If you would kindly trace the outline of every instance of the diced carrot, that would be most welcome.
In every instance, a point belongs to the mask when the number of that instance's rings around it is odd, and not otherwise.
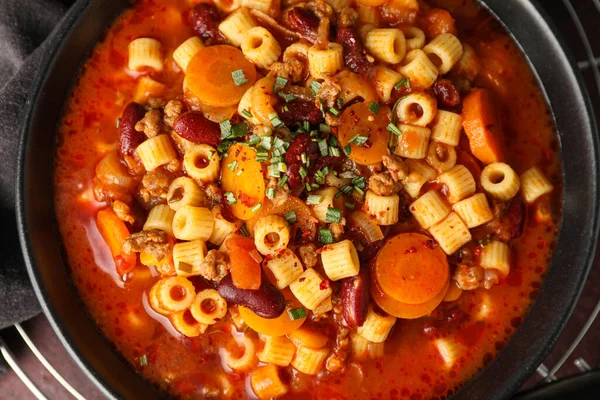
[[[253,64],[247,60],[239,49],[228,45],[217,45],[203,48],[191,59],[186,70],[186,78],[187,84],[192,93],[202,102],[210,106],[221,107],[233,106],[238,103],[244,94],[254,83],[256,79],[256,70]],[[242,69],[243,75],[248,82],[242,83],[234,81],[232,72]]]
[[[491,163],[498,162],[502,160],[501,142],[502,136],[498,119],[491,94],[488,89],[478,88],[470,92],[464,99],[462,115],[463,119],[463,127],[469,140],[471,152],[477,158],[486,165]]]
[[[299,302],[288,289],[282,291],[283,294],[288,304],[285,311],[278,317],[273,319],[269,319],[258,316],[254,312],[247,308],[239,305],[239,313],[242,318],[250,328],[257,332],[271,336],[282,336],[290,333],[298,329],[305,321],[307,317],[293,320],[290,317],[287,310],[300,308],[303,306]]]
[[[118,218],[114,211],[109,207],[98,212],[96,218],[96,225],[101,235],[108,246],[115,260],[117,271],[120,275],[124,274],[132,270],[135,266],[137,261],[137,257],[135,253],[126,253],[122,252],[122,247],[125,241],[130,234],[129,230],[123,221]]]
[[[449,277],[449,269],[446,255],[439,246],[432,246],[430,238],[424,235],[415,233],[403,233],[388,239],[380,251],[375,261],[374,268],[375,279],[384,294],[399,302],[410,304],[419,304],[424,303],[436,297],[447,285]]]
[[[418,19],[418,25],[425,33],[427,39],[431,39],[443,33],[449,33],[457,35],[457,31],[455,25],[455,20],[449,12],[443,9],[437,8],[433,8],[423,12]]]
[[[234,286],[241,289],[255,290],[259,289],[261,282],[261,270],[260,263],[256,261],[252,254],[256,249],[253,240],[245,237],[233,237],[226,240],[225,244],[229,252],[230,264],[230,272]]]
[[[320,332],[313,328],[303,326],[288,334],[288,338],[298,347],[322,348],[328,343],[328,338],[325,334]]]

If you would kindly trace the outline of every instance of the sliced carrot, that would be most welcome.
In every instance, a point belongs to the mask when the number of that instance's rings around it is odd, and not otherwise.
[[[235,204],[231,204],[231,210],[236,217],[243,220],[247,220],[257,215],[259,210],[262,208],[262,203],[265,198],[265,185],[263,175],[262,166],[260,162],[256,161],[256,152],[248,146],[236,143],[227,152],[228,156],[223,159],[221,168],[222,174],[221,181],[224,192],[232,192],[236,201]],[[232,164],[235,168],[226,167]]]
[[[96,218],[96,225],[101,235],[108,246],[115,260],[117,271],[120,275],[127,273],[135,267],[137,261],[137,257],[135,253],[126,253],[122,252],[122,247],[126,239],[129,237],[130,233],[124,222],[118,218],[114,211],[109,207],[98,212]]]
[[[372,278],[371,292],[373,299],[379,307],[389,314],[404,319],[416,319],[428,314],[434,310],[442,301],[446,295],[449,285],[450,280],[447,281],[443,289],[433,298],[426,302],[419,304],[407,304],[396,300],[384,294],[380,289],[374,278]]]
[[[291,319],[287,311],[288,310],[302,307],[301,303],[294,297],[289,290],[283,290],[282,292],[287,301],[288,304],[285,311],[279,317],[272,319],[262,318],[246,307],[240,306],[238,308],[240,315],[250,328],[257,332],[271,336],[281,336],[286,335],[298,329],[305,322],[306,318],[302,318],[295,320]]]
[[[463,290],[460,288],[458,286],[454,280],[451,280],[448,290],[443,300],[445,302],[449,302],[457,300],[461,295]]]
[[[389,154],[388,145],[388,133],[387,128],[392,114],[388,106],[382,106],[377,114],[373,113],[369,108],[369,103],[361,102],[352,105],[344,110],[338,132],[338,139],[342,147],[350,144],[350,151],[349,158],[359,164],[364,165],[370,165],[380,163],[383,156]],[[365,143],[362,145],[353,144],[362,136],[367,138]]]
[[[464,99],[462,115],[463,121],[462,125],[469,140],[471,152],[477,158],[486,165],[492,163],[502,161],[503,158],[501,148],[502,135],[500,129],[499,121],[494,106],[492,96],[490,90],[479,88],[470,92]]]
[[[430,238],[424,235],[415,233],[403,233],[388,239],[380,251],[374,263],[374,274],[382,292],[393,299],[406,304],[420,304],[435,298],[446,285],[449,278],[449,269],[446,255],[439,246],[432,246]]]
[[[431,39],[443,33],[449,33],[457,35],[457,32],[454,19],[448,11],[440,8],[431,8],[421,14],[417,20],[419,26],[425,33],[427,39]]]
[[[328,340],[328,336],[323,333],[319,332],[314,328],[308,327],[305,325],[301,327],[288,334],[288,338],[298,347],[323,348],[327,344]]]
[[[228,45],[206,46],[194,56],[188,65],[186,72],[187,85],[194,95],[203,103],[217,107],[233,106],[239,102],[243,95],[254,83],[256,79],[256,70],[253,64],[247,60],[239,49]],[[247,82],[243,84],[236,83],[232,76],[232,72],[242,69]]]
[[[256,261],[252,254],[256,249],[253,240],[245,237],[233,237],[226,240],[225,244],[229,252],[230,264],[230,271],[233,283],[237,288],[251,290],[258,290],[261,284],[261,270],[260,263]]]

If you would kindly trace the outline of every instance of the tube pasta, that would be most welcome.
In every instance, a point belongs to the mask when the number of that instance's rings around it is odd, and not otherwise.
[[[204,193],[193,180],[187,177],[179,177],[171,182],[167,195],[167,203],[170,208],[175,211],[182,207],[187,205],[192,206],[203,206],[206,202],[206,197]]]
[[[279,375],[278,368],[274,365],[269,365],[260,367],[251,372],[250,377],[250,382],[252,390],[259,400],[268,400],[278,398],[286,394],[289,390],[289,386],[282,382],[281,378]]]
[[[357,11],[358,9],[358,20],[363,23],[368,24],[372,24],[378,26],[380,22],[380,17],[379,10],[374,7],[368,7],[359,5]]]
[[[168,163],[177,158],[177,154],[171,143],[168,135],[164,134],[160,134],[144,141],[136,148],[136,152],[146,171],[151,171],[160,166]]]
[[[375,69],[375,74],[374,85],[377,93],[382,101],[386,102],[391,99],[391,94],[394,89],[394,86],[403,78],[402,75],[395,71],[385,67],[381,66],[377,66]]]
[[[520,187],[520,181],[518,176],[510,166],[504,163],[493,163],[486,166],[482,171],[480,181],[484,190],[497,199],[504,201],[511,199],[516,195]]]
[[[276,280],[275,285],[278,289],[282,289],[286,287],[300,276],[303,272],[303,267],[301,262],[292,250],[286,248],[284,251],[271,257],[265,259],[264,263],[264,267],[272,273]]]
[[[434,118],[437,112],[437,101],[432,95],[422,92],[415,93],[412,93],[399,100],[396,107],[396,113],[399,121],[406,124],[424,127],[428,125]],[[415,111],[419,109],[419,113]]]
[[[409,125],[399,124],[398,127],[402,133],[397,139],[396,148],[395,146],[394,154],[398,155],[405,158],[416,159],[422,159],[426,157],[428,148],[429,140],[431,133],[430,128]]]
[[[281,54],[281,48],[278,42],[268,30],[262,27],[255,27],[246,31],[243,35],[241,45],[242,52],[248,59],[260,68],[266,69],[270,68],[272,64],[276,62]]]
[[[310,47],[308,53],[308,60],[310,73],[314,79],[324,79],[329,76],[332,76],[343,69],[344,65],[343,58],[343,49],[340,44],[332,42],[328,44],[326,49],[321,49],[314,46]]]
[[[258,358],[261,362],[268,363],[284,367],[288,366],[291,362],[296,352],[296,348],[290,339],[284,336],[272,337],[274,336],[267,336],[263,350],[258,354]]]
[[[396,321],[396,318],[381,311],[376,311],[371,303],[368,309],[367,317],[363,325],[357,329],[357,334],[371,342],[380,343],[385,341]]]
[[[408,52],[397,69],[404,76],[410,78],[411,87],[421,88],[426,89],[433,85],[438,75],[438,69],[422,50],[416,49]]]
[[[181,311],[177,312],[170,315],[170,319],[173,326],[177,331],[187,337],[196,337],[205,332],[208,326],[197,321],[192,315],[188,309]]]
[[[173,220],[173,235],[180,240],[201,240],[206,241],[212,234],[214,226],[214,219],[211,212],[208,208],[188,206],[185,206],[178,209],[175,213]]]
[[[399,196],[395,194],[388,196],[380,196],[369,190],[368,190],[365,197],[364,210],[375,219],[379,225],[393,225],[398,221],[399,209]]]
[[[234,370],[243,372],[251,370],[255,366],[257,362],[256,353],[256,347],[252,339],[244,335],[243,342],[243,353],[237,358],[234,353],[235,352],[227,351],[223,357],[227,366]]]
[[[143,104],[147,102],[150,97],[159,97],[163,95],[166,90],[166,85],[151,78],[147,76],[143,76],[139,78],[137,88],[134,97],[134,101]]]
[[[290,289],[294,295],[303,306],[310,310],[313,310],[332,293],[332,289],[328,286],[320,285],[325,281],[314,269],[310,268],[305,270],[302,275],[289,285]]]
[[[155,311],[164,314],[168,314],[185,310],[191,305],[194,300],[195,293],[195,289],[192,283],[184,277],[176,276],[160,279],[152,288],[149,295],[150,304]]]
[[[425,43],[425,36],[424,32],[420,29],[416,27],[411,26],[401,28],[401,29],[405,37],[407,52],[416,49],[422,49]]]
[[[402,182],[404,186],[404,190],[413,198],[418,198],[422,187],[427,181],[434,179],[437,175],[436,171],[424,162],[420,160],[410,160],[405,160],[406,165],[409,169],[410,173]]]
[[[455,203],[475,193],[476,187],[475,181],[470,171],[462,165],[456,165],[451,169],[439,175],[438,180],[441,183],[447,185],[448,193],[447,197],[450,203]]]
[[[266,14],[270,14],[272,13],[279,12],[280,6],[280,1],[276,0],[241,0],[241,6],[250,9],[255,9],[260,11]]]
[[[433,342],[439,353],[445,365],[448,369],[452,367],[461,356],[464,351],[464,347],[451,337],[437,339]]]
[[[276,215],[269,215],[260,218],[255,224],[254,233],[254,240],[257,250],[263,255],[273,255],[278,253],[287,247],[290,238],[288,225],[285,219]]]
[[[162,71],[163,67],[162,44],[155,39],[149,38],[138,38],[130,42],[128,46],[129,57],[128,66],[129,70],[137,71],[145,67],[151,68],[157,71]]]
[[[184,276],[188,276],[199,275],[200,273],[199,269],[207,252],[207,248],[205,242],[201,240],[195,240],[188,242],[183,242],[175,244],[173,248],[173,261],[177,275]]]
[[[508,245],[499,241],[492,241],[481,249],[480,262],[481,267],[488,269],[494,269],[498,271],[502,277],[506,277],[510,271],[510,263],[509,259],[510,255],[510,251]]]
[[[363,43],[365,42],[367,34],[372,30],[376,28],[376,26],[371,23],[367,23],[359,27],[358,32],[360,38]]]
[[[542,195],[549,193],[553,190],[553,186],[538,167],[533,167],[526,171],[521,176],[521,189],[524,200],[528,203],[532,203]]]
[[[197,144],[186,151],[183,162],[185,170],[190,177],[200,182],[205,183],[213,182],[218,179],[220,170],[220,161],[216,149],[206,144]]]
[[[187,66],[196,53],[204,47],[204,44],[200,38],[196,36],[192,36],[181,44],[173,53],[173,58],[175,62],[184,73],[186,72]]]
[[[321,259],[324,271],[331,281],[336,281],[345,278],[355,276],[359,273],[360,267],[360,263],[356,249],[350,240],[344,240],[336,243],[327,245],[322,248],[321,255]]]
[[[478,193],[466,199],[453,204],[452,208],[465,223],[468,228],[473,228],[493,220],[494,216],[490,208],[485,194],[481,193]]]
[[[329,349],[327,348],[316,349],[304,347],[298,347],[295,355],[291,363],[292,366],[297,370],[308,375],[315,375],[323,369],[324,362],[329,353]]]
[[[431,138],[432,140],[452,146],[457,146],[459,142],[462,125],[462,115],[442,110],[438,110],[433,122]]]
[[[406,42],[403,34],[401,30],[393,28],[381,29],[376,28],[367,33],[365,43],[365,48],[378,60],[392,64],[400,63],[406,54]]]
[[[441,173],[447,171],[451,169],[455,166],[457,158],[456,152],[453,146],[445,145],[447,144],[431,141],[428,148],[426,157],[427,163]]]
[[[146,230],[158,229],[162,230],[167,233],[171,236],[173,236],[172,224],[175,213],[168,205],[160,204],[153,207],[150,211],[142,230]]]
[[[452,71],[456,73],[465,77],[470,81],[473,81],[478,74],[481,68],[481,63],[474,49],[467,43],[463,43],[463,52],[461,57],[458,62],[454,66]]]
[[[211,210],[214,220],[214,225],[212,233],[208,241],[213,244],[217,246],[221,246],[228,235],[239,230],[242,226],[242,222],[238,220],[231,222],[224,218],[221,212],[221,206],[217,204]]]
[[[334,208],[334,197],[338,191],[336,187],[326,187],[328,188],[321,189],[315,192],[314,195],[321,196],[321,200],[319,203],[310,205],[314,215],[319,222],[326,223],[328,222],[326,218],[327,212],[329,208]]]
[[[450,213],[451,209],[438,193],[434,190],[430,190],[412,203],[409,207],[410,211],[417,220],[422,228],[427,229],[441,221]]]
[[[454,253],[471,240],[471,234],[467,227],[457,214],[452,211],[446,218],[429,228],[429,231],[434,238],[439,244],[446,254],[450,255]]]
[[[190,306],[190,310],[194,318],[201,323],[208,325],[214,324],[224,317],[227,312],[227,303],[219,294],[216,289],[205,289],[197,294]]]
[[[443,33],[438,35],[423,48],[424,53],[430,58],[433,63],[438,69],[440,74],[446,74],[458,62],[462,55],[463,51],[462,45],[459,39],[450,33]]]
[[[219,24],[219,30],[234,46],[239,47],[242,42],[245,31],[246,32],[252,28],[257,26],[257,23],[249,11],[248,8],[242,7],[232,13]]]

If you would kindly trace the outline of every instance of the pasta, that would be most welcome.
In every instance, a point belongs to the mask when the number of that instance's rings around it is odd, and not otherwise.
[[[278,42],[268,30],[262,27],[254,27],[245,32],[242,38],[241,48],[245,56],[256,65],[260,68],[267,69],[278,59],[281,54],[281,48]]]
[[[447,204],[437,192],[433,190],[430,190],[416,200],[409,206],[409,210],[417,220],[422,228],[427,229],[444,219],[450,212],[450,208]]]
[[[381,66],[377,66],[375,69],[375,74],[374,85],[378,95],[382,101],[386,102],[391,99],[391,95],[395,85],[403,78],[402,75],[395,71],[385,67]]]
[[[405,96],[398,101],[396,108],[397,117],[400,122],[411,125],[425,127],[432,121],[436,114],[437,110],[437,101],[433,96],[423,92],[417,92]]]
[[[242,348],[243,352],[240,356],[236,357],[236,352],[232,351],[227,351],[223,358],[227,366],[234,370],[244,372],[250,370],[257,364],[256,347],[252,339],[246,336],[243,337]]]
[[[429,144],[426,157],[427,163],[441,173],[447,171],[451,169],[455,166],[457,158],[456,152],[454,147],[441,143],[433,141],[432,140]]]
[[[175,244],[173,248],[173,261],[177,275],[185,276],[200,275],[199,268],[207,252],[207,248],[205,242],[201,240],[194,240],[196,241],[184,242]]]
[[[332,301],[331,296],[329,296],[320,304],[313,310],[313,315],[318,316],[322,315],[332,310],[333,309],[333,305]]]
[[[292,366],[297,370],[308,375],[316,375],[323,367],[324,362],[329,353],[329,349],[327,348],[316,349],[304,347],[298,347],[295,355],[291,363]]]
[[[352,332],[350,335],[351,348],[351,352],[353,357],[359,360],[372,359],[376,359],[382,357],[384,353],[384,348],[385,342],[377,343],[371,342],[356,333]]]
[[[474,228],[490,221],[494,218],[494,216],[490,208],[485,194],[481,193],[478,193],[454,204],[453,204],[452,208],[465,223],[468,228]]]
[[[365,43],[366,49],[376,58],[382,61],[392,64],[400,63],[406,54],[406,44],[404,34],[398,29],[393,28],[383,29],[376,28],[367,33]]]
[[[446,74],[458,61],[462,57],[463,49],[460,40],[450,33],[443,33],[438,35],[423,48],[423,52],[428,56],[436,67],[437,67],[440,74]]]
[[[380,196],[370,190],[366,192],[364,209],[368,214],[372,216],[379,225],[393,225],[398,221],[399,209],[399,204],[400,200],[398,195],[394,194],[389,196]]]
[[[144,141],[136,148],[136,152],[146,171],[151,171],[160,166],[168,163],[177,158],[177,154],[171,143],[168,135],[164,134],[160,134]]]
[[[426,182],[434,179],[437,175],[436,171],[424,162],[419,160],[406,160],[405,164],[409,169],[410,173],[402,182],[404,186],[404,190],[413,198],[419,197],[421,189]]]
[[[170,208],[175,211],[182,207],[187,205],[192,206],[201,206],[205,204],[206,200],[204,193],[193,180],[187,177],[179,177],[172,181],[167,194],[167,203]]]
[[[218,246],[222,245],[224,242],[226,237],[234,232],[238,231],[242,225],[241,221],[237,220],[233,222],[226,219],[223,215],[221,211],[221,206],[217,204],[211,210],[213,217],[214,221],[214,225],[212,233],[208,240],[211,243]]]
[[[187,66],[191,60],[198,51],[204,47],[202,40],[196,36],[192,36],[181,44],[173,53],[173,58],[175,62],[184,73],[186,72]]]
[[[314,193],[315,196],[319,196],[319,201],[315,204],[310,205],[314,215],[318,221],[323,223],[327,223],[327,213],[330,208],[334,208],[334,197],[338,191],[336,187],[327,187],[319,190]]]
[[[321,252],[321,258],[324,270],[330,280],[335,281],[345,278],[354,276],[358,274],[360,269],[360,263],[357,252],[353,244],[348,240],[344,240],[336,243],[324,246]]]
[[[294,295],[303,306],[310,310],[313,310],[332,293],[332,289],[328,286],[322,285],[322,282],[328,282],[321,277],[314,269],[310,268],[304,271],[302,275],[289,285],[290,289]]]
[[[317,349],[322,348],[326,346],[328,342],[328,338],[325,334],[318,331],[314,329],[308,328],[305,326],[301,326],[301,327],[289,333],[288,336],[289,338],[296,347],[314,348]]]
[[[456,73],[465,77],[470,81],[473,81],[479,72],[481,68],[481,63],[473,48],[467,43],[462,43],[463,47],[463,52],[461,57],[458,62],[454,65],[453,70]]]
[[[173,326],[177,331],[187,337],[196,337],[205,332],[208,326],[197,321],[192,315],[189,309],[173,313],[170,315],[170,319]]]
[[[157,71],[162,71],[163,67],[162,44],[155,39],[149,38],[139,38],[130,42],[128,47],[129,57],[128,68],[134,72],[146,67],[151,68]]]
[[[440,183],[445,184],[448,190],[447,198],[451,204],[453,204],[475,193],[476,187],[475,181],[470,171],[462,165],[456,165],[451,169],[439,175],[438,180]]]
[[[358,9],[358,20],[365,24],[372,24],[378,26],[380,22],[380,17],[377,9],[376,8],[359,5],[357,11]]]
[[[538,167],[533,167],[524,172],[520,177],[522,194],[525,202],[532,203],[543,195],[549,193],[553,190],[553,186]]]
[[[202,207],[185,206],[178,209],[175,213],[173,220],[173,235],[180,240],[208,240],[212,233],[214,226],[214,219],[212,213],[208,208]]]
[[[296,348],[290,339],[284,336],[272,337],[274,336],[267,336],[263,350],[258,354],[258,358],[261,362],[268,363],[284,367],[288,366],[291,362],[296,352]]]
[[[431,60],[427,56],[423,51],[424,50],[416,49],[408,52],[398,67],[398,71],[404,76],[409,78],[410,80],[411,87],[426,89],[433,85],[438,75],[438,70]]]
[[[247,8],[243,7],[235,11],[221,22],[218,29],[234,46],[239,47],[241,44],[245,33],[252,28],[257,26],[256,22]]]
[[[279,12],[279,2],[274,0],[241,0],[241,6],[251,9],[255,9],[260,11],[266,14],[270,14],[272,10],[273,11]],[[276,5],[276,11],[274,9]]]
[[[398,127],[402,134],[398,137],[394,153],[395,154],[405,158],[414,159],[422,159],[426,157],[428,148],[429,140],[431,133],[430,128],[401,124]]]
[[[508,245],[502,242],[493,240],[482,248],[480,258],[480,266],[487,269],[494,269],[498,271],[501,277],[506,277],[510,271],[510,265],[509,258],[510,254]]]
[[[457,146],[459,142],[462,125],[462,120],[461,115],[447,111],[442,110],[438,110],[433,122],[431,137],[432,140],[452,146]]]
[[[256,223],[254,230],[254,240],[257,250],[264,255],[273,255],[278,253],[287,247],[290,237],[288,225],[285,219],[276,215],[268,215],[260,218]]]
[[[284,395],[289,391],[289,387],[281,381],[277,367],[273,365],[268,365],[257,368],[250,375],[250,381],[251,387],[255,395],[261,400],[270,400]]]
[[[151,306],[159,313],[168,314],[182,311],[188,308],[192,303],[196,294],[194,286],[189,280],[184,277],[175,276],[161,279],[154,285],[149,296]],[[157,307],[154,307],[155,303]]]
[[[471,240],[471,234],[467,227],[457,214],[452,211],[446,218],[429,228],[429,231],[434,238],[439,244],[446,254],[450,255],[454,253]]]
[[[360,37],[362,42],[365,42],[367,34],[372,30],[376,28],[376,26],[371,23],[367,23],[359,27],[358,31],[359,37]]]
[[[166,89],[166,85],[151,78],[147,76],[143,76],[139,78],[136,92],[133,99],[137,102],[145,102],[151,97],[159,97],[163,95]]]
[[[366,339],[372,342],[379,343],[384,342],[387,338],[396,321],[396,318],[381,311],[373,309],[373,305],[369,305],[369,307],[366,319],[363,325],[357,329],[357,334]]]
[[[199,322],[207,325],[211,325],[216,323],[226,315],[227,311],[227,303],[219,294],[215,289],[205,289],[198,293],[197,293],[190,307],[191,315]]]
[[[278,289],[283,289],[298,278],[303,272],[303,267],[301,262],[292,250],[286,248],[285,250],[264,260],[264,267],[272,273],[276,280],[275,285]]]
[[[441,338],[435,340],[434,343],[445,365],[448,369],[454,366],[454,365],[462,355],[464,349],[455,339],[451,337]]]
[[[329,43],[326,49],[321,49],[314,46],[310,47],[308,51],[308,59],[310,74],[317,79],[324,79],[329,76],[332,76],[343,69],[343,50],[342,46],[336,43]]]
[[[424,32],[420,29],[411,25],[410,27],[406,27],[400,28],[404,34],[406,42],[407,52],[415,49],[422,49],[425,44],[425,36]]]
[[[159,204],[152,208],[149,213],[146,221],[144,225],[143,230],[159,229],[167,233],[171,236],[173,236],[172,223],[175,213],[174,211],[170,209],[168,205]]]
[[[504,163],[493,163],[486,166],[481,173],[481,185],[486,192],[498,199],[504,201],[511,199],[516,195],[520,187],[520,179],[511,167]]]
[[[200,182],[205,183],[213,182],[219,177],[220,165],[219,157],[216,149],[206,144],[197,144],[187,150],[184,156],[184,166],[187,173],[190,177]]]

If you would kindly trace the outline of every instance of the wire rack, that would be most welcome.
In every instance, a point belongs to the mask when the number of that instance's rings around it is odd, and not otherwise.
[[[3,368],[2,357],[10,370],[0,376],[0,398],[25,399],[67,399],[88,400],[104,398],[69,358],[43,316],[39,316],[23,325],[19,324],[0,332],[0,373]],[[600,365],[600,348],[595,341],[600,334],[600,319],[594,324],[600,311],[600,289],[593,283],[600,281],[600,253],[599,249],[581,298],[563,334],[548,356],[522,388],[527,389],[538,387],[571,375],[588,372]],[[600,0],[541,0],[541,5],[554,21],[567,41],[567,45],[574,54],[592,100],[597,120],[600,121],[600,36],[594,31],[600,20]]]

